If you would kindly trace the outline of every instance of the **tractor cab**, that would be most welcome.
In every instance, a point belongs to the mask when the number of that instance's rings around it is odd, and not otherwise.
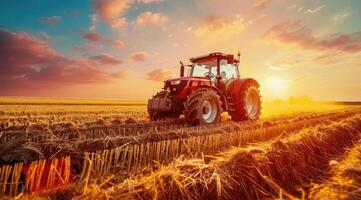
[[[203,56],[192,58],[190,59],[191,65],[184,65],[181,61],[180,76],[181,77],[164,81],[164,86],[162,90],[155,95],[148,102],[148,110],[149,116],[151,121],[162,120],[168,118],[179,118],[182,114],[189,123],[194,125],[215,123],[221,120],[220,114],[225,111],[228,112],[232,119],[236,121],[245,120],[253,120],[259,118],[261,106],[260,104],[259,85],[257,81],[251,78],[240,78],[238,67],[240,54],[238,52],[238,59],[235,59],[233,55],[216,52]]]
[[[234,55],[228,55],[220,53],[213,53],[211,54],[189,59],[192,63],[189,67],[187,75],[189,77],[205,77],[209,78],[212,84],[217,87],[222,87],[221,90],[224,90],[231,85],[234,80],[240,77],[238,68],[239,60],[234,59]]]

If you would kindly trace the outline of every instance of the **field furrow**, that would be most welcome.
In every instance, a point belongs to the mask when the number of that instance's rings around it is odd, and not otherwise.
[[[151,168],[155,163],[166,164],[174,160],[179,157],[183,157],[192,158],[204,155],[210,155],[215,154],[221,151],[226,150],[233,146],[244,146],[251,143],[266,141],[276,137],[285,137],[292,133],[296,134],[300,130],[322,124],[328,124],[337,121],[341,121],[357,113],[338,113],[304,121],[300,121],[291,125],[287,124],[278,125],[271,127],[261,127],[257,129],[253,129],[240,131],[233,131],[229,129],[220,133],[203,132],[203,133],[198,132],[197,135],[190,136],[188,135],[182,138],[166,137],[159,141],[153,141],[147,137],[143,140],[139,140],[133,143],[129,142],[117,147],[84,153],[84,161],[82,167],[82,173],[80,180],[92,178],[114,173],[121,174],[123,179],[129,175],[145,168]],[[102,163],[105,167],[95,169],[91,163]],[[95,144],[88,144],[83,147],[93,146],[92,151],[95,147]],[[90,174],[85,174],[85,171],[90,171]],[[82,150],[78,150],[80,153]],[[78,144],[77,146],[81,148]]]
[[[204,159],[198,160],[189,160],[179,159],[147,176],[128,180],[104,190],[92,191],[81,195],[75,199],[84,199],[98,197],[107,197],[113,199],[150,199],[154,198],[161,199],[172,199],[176,198],[193,199],[214,199],[218,198],[227,199],[258,199],[282,197],[293,199],[303,197],[300,188],[307,188],[313,180],[322,175],[322,171],[327,169],[329,161],[343,154],[346,148],[351,146],[361,138],[361,115],[356,115],[342,121],[303,130],[297,134],[293,134],[288,137],[246,148],[236,148],[207,163]]]
[[[104,197],[133,199],[142,196],[146,199],[216,199],[226,199],[238,197],[245,199],[274,198],[278,196],[289,198],[301,197],[302,193],[297,188],[303,188],[306,193],[310,190],[312,181],[322,181],[328,171],[328,161],[342,155],[345,147],[350,147],[359,136],[354,133],[359,131],[361,107],[357,106],[313,105],[284,105],[267,108],[267,112],[260,120],[254,121],[232,122],[226,114],[222,115],[222,122],[214,125],[190,126],[183,119],[152,122],[148,120],[145,106],[89,105],[84,106],[74,105],[18,105],[0,106],[0,135],[0,182],[1,194],[13,196],[33,194],[52,199],[70,199],[73,195],[77,199],[100,199]]]

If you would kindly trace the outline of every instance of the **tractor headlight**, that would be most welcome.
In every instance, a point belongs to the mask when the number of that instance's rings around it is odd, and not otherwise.
[[[169,83],[172,85],[179,85],[181,82],[181,80],[174,80]]]

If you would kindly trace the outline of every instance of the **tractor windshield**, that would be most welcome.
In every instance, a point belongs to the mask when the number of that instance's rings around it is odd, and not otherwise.
[[[216,58],[213,58],[209,59],[205,59],[195,63],[192,65],[188,72],[188,76],[191,77],[199,76],[200,77],[210,77],[212,81],[213,81],[217,80],[215,78],[217,74],[217,60]],[[221,60],[220,61],[220,71],[222,79],[226,80],[233,79],[237,77],[239,77],[238,67],[236,65],[227,63],[227,60],[223,59]]]
[[[220,69],[222,78],[226,80],[233,79],[239,77],[238,67],[237,66],[232,64],[228,64],[226,60],[222,59],[220,63]]]
[[[193,64],[188,72],[188,76],[193,77],[198,76],[203,77],[207,76],[211,78],[212,80],[215,78],[217,66],[217,59],[206,59],[208,60],[201,61]]]

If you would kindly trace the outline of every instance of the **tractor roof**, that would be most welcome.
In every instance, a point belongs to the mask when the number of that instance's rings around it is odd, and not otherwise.
[[[194,63],[199,62],[205,60],[216,58],[223,59],[227,59],[227,55],[228,56],[231,54],[226,54],[219,52],[215,52],[213,53],[209,53],[211,54],[195,57],[190,59],[191,62]]]

